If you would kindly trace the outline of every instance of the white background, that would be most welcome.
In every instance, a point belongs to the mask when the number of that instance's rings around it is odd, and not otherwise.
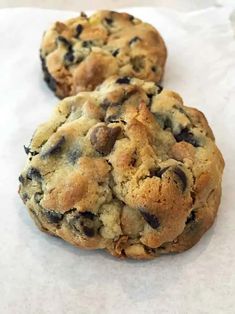
[[[226,165],[223,183],[223,195],[218,217],[214,225],[194,248],[182,254],[165,256],[150,262],[122,261],[116,260],[104,252],[79,250],[55,238],[42,233],[35,227],[17,193],[18,184],[17,179],[26,159],[22,145],[28,143],[36,126],[48,118],[57,100],[43,82],[38,53],[42,33],[54,20],[67,18],[74,14],[67,12],[20,9],[0,10],[0,84],[1,106],[0,139],[0,314],[65,314],[127,313],[134,314],[171,313],[175,314],[200,313],[235,313],[234,295],[235,291],[235,205],[234,181],[235,147],[234,143],[235,125],[235,49],[234,34],[231,23],[232,9],[220,7],[212,7],[206,10],[183,13],[161,9],[131,9],[130,12],[155,25],[160,31],[166,41],[169,53],[163,85],[178,91],[187,103],[204,111],[214,131],[218,145],[224,154]]]
[[[160,6],[185,11],[195,10],[210,7],[210,6],[233,5],[235,0],[0,0],[0,7],[11,7],[26,6],[55,9],[80,10],[108,9],[119,8],[125,7],[148,6],[153,6],[158,7]]]

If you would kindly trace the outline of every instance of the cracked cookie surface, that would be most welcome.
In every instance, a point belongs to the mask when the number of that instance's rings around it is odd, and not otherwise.
[[[112,75],[131,76],[146,80],[159,82],[163,74],[167,52],[163,39],[154,27],[126,13],[120,13],[112,11],[99,11],[88,18],[84,13],[79,17],[68,20],[64,22],[55,22],[50,29],[44,33],[41,45],[40,54],[44,74],[44,78],[48,85],[55,93],[60,98],[77,94],[78,92],[92,90],[106,79]]]
[[[62,100],[55,109],[51,119],[37,128],[29,146],[24,148],[28,156],[28,161],[20,177],[20,187],[19,192],[32,217],[41,230],[60,237],[76,246],[83,248],[106,249],[114,256],[141,259],[149,259],[171,252],[181,252],[193,246],[214,221],[220,201],[221,189],[221,181],[224,164],[223,158],[215,143],[213,134],[203,114],[198,110],[185,106],[180,96],[175,92],[162,89],[154,83],[127,77],[112,77],[107,80],[93,92],[82,92],[77,95]]]

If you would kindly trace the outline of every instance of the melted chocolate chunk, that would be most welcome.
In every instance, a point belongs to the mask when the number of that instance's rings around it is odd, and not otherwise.
[[[33,156],[37,155],[39,153],[36,151],[31,151],[29,147],[26,147],[25,145],[23,146],[26,154],[28,155],[29,153]]]
[[[45,215],[49,223],[55,223],[55,224],[60,222],[63,218],[63,214],[56,212],[52,210],[51,211],[47,211],[46,210]]]
[[[122,77],[117,79],[116,82],[118,84],[129,84],[131,79],[130,78],[126,76],[127,77]]]
[[[81,157],[82,153],[79,147],[77,147],[77,148],[70,151],[68,155],[68,158],[70,162],[74,165],[79,158]]]
[[[195,210],[192,210],[190,214],[187,218],[186,223],[186,225],[191,223],[195,222],[196,218]]]
[[[88,18],[85,12],[82,11],[80,14],[80,16],[87,19]]]
[[[70,50],[70,51],[67,52],[64,56],[64,60],[69,63],[73,63],[75,58],[73,53],[74,52]]]
[[[105,17],[106,24],[107,23],[110,27],[113,23],[113,20],[111,18]]]
[[[105,122],[107,123],[111,123],[118,122],[120,120],[122,112],[121,110],[121,106],[110,106],[110,111],[109,109],[106,113]]]
[[[80,24],[78,24],[76,28],[76,36],[78,39],[83,30],[83,26]]]
[[[147,96],[149,100],[148,106],[151,106],[154,94],[147,94]]]
[[[27,193],[23,193],[22,198],[23,202],[26,203],[29,198],[28,194]]]
[[[93,43],[91,40],[87,40],[89,41],[83,41],[82,46],[82,47],[87,48],[91,47]]]
[[[164,131],[166,129],[172,129],[172,122],[170,118],[168,117],[166,117],[164,121],[164,125],[163,127]]]
[[[149,247],[145,245],[144,244],[144,249],[146,253],[152,255],[156,253],[156,249]]]
[[[112,149],[121,130],[121,128],[120,127],[110,128],[106,126],[97,126],[92,132],[90,136],[90,139],[91,143],[98,152],[102,154],[106,155],[110,153]]]
[[[155,169],[150,169],[150,177],[154,177],[155,176],[161,178],[164,173],[169,169],[169,165],[168,167],[165,167],[161,169],[160,167],[159,167]]]
[[[36,203],[39,203],[41,200],[43,196],[43,193],[39,192],[36,192],[34,195],[34,199]]]
[[[195,147],[199,147],[200,146],[198,142],[195,138],[193,133],[188,130],[188,128],[183,128],[185,129],[182,129],[180,133],[175,135],[174,136],[177,142],[179,142],[184,141],[189,143]]]
[[[82,216],[82,217],[87,219],[94,220],[94,219],[96,215],[91,212],[87,211],[83,212],[78,213]]]
[[[58,42],[62,43],[66,46],[70,47],[71,45],[71,44],[66,38],[62,36],[58,36],[57,39]]]
[[[155,229],[159,228],[160,224],[158,218],[156,216],[145,211],[145,209],[140,209],[140,212],[146,222],[154,229]]]
[[[162,92],[163,88],[161,85],[157,84],[156,85],[158,88],[158,94],[160,94]]]
[[[25,145],[23,146],[26,154],[28,155],[30,152],[30,151],[29,147],[26,147]]]
[[[51,90],[55,92],[56,91],[57,83],[56,81],[49,72],[46,65],[45,59],[41,56],[40,57],[42,65],[42,69],[44,74],[44,79],[45,81],[48,85]]]
[[[23,184],[25,183],[25,179],[22,174],[21,176],[20,174],[19,178],[18,178],[20,183]]]
[[[40,181],[42,178],[41,174],[40,174],[39,170],[33,167],[29,169],[27,173],[27,179],[31,180]]]
[[[132,156],[131,160],[129,165],[133,167],[135,167],[137,162],[137,158],[134,156]]]
[[[81,234],[85,235],[87,237],[94,237],[98,231],[99,226],[100,228],[100,223],[97,216],[91,212],[90,211],[86,211],[84,212],[80,212],[72,219],[70,223],[73,228],[75,228],[75,230]]]
[[[139,72],[145,68],[145,60],[143,56],[136,56],[130,59],[130,63],[132,64],[132,67],[135,72]]]
[[[58,141],[57,143],[56,143],[52,146],[46,151],[42,154],[42,158],[43,158],[54,155],[60,153],[65,142],[65,138],[63,135]]]
[[[105,122],[108,123],[113,123],[118,122],[120,117],[120,113],[116,113],[114,114],[113,114],[109,116],[106,118],[105,117]]]
[[[141,40],[140,37],[136,36],[134,37],[129,41],[129,45],[132,45],[133,43],[137,43],[136,42]]]
[[[120,50],[118,49],[117,49],[113,51],[112,54],[115,58],[118,54]]]
[[[187,178],[184,172],[185,171],[183,171],[178,167],[177,167],[173,170],[174,172],[177,176],[179,179],[181,183],[183,193],[186,189],[187,185]]]
[[[172,123],[171,119],[167,116],[163,114],[159,113],[155,113],[155,117],[156,117],[158,123],[159,123],[163,130],[169,129],[172,130]]]
[[[84,234],[88,237],[94,237],[95,235],[95,230],[92,228],[85,226],[82,227]]]

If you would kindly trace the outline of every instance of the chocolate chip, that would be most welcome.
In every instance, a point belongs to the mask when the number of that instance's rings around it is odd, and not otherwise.
[[[95,232],[94,229],[86,226],[84,226],[82,227],[84,234],[88,237],[94,237],[95,236]]]
[[[156,253],[156,249],[149,247],[145,245],[144,244],[144,249],[146,253],[152,255]]]
[[[48,222],[52,223],[56,223],[55,224],[60,222],[63,218],[63,214],[57,212],[52,210],[48,211],[45,211],[45,215],[48,221]]]
[[[129,41],[129,45],[132,45],[133,43],[137,43],[136,42],[141,40],[140,37],[136,36],[134,37]]]
[[[105,17],[105,20],[107,24],[111,26],[113,24],[113,20],[111,18]]]
[[[42,177],[40,173],[39,170],[33,167],[29,169],[27,173],[27,179],[32,180],[39,181],[43,178]]]
[[[155,169],[150,169],[150,177],[154,177],[155,176],[161,178],[164,173],[169,169],[169,165],[168,167],[165,167],[161,169],[160,167],[159,167]]]
[[[26,154],[28,155],[30,152],[30,151],[29,147],[26,147],[25,145],[23,146]]]
[[[175,167],[177,168],[173,168],[175,169],[173,170],[176,175],[177,175],[180,180],[182,187],[183,193],[186,189],[187,185],[187,178],[184,172],[185,171],[182,171],[179,167]]]
[[[185,115],[187,115],[187,114],[183,108],[178,106],[179,105],[173,105],[173,108],[177,110],[181,113]]]
[[[34,195],[34,199],[36,203],[39,203],[41,200],[43,196],[43,193],[39,192],[36,192]]]
[[[160,94],[162,92],[163,88],[161,85],[157,84],[156,85],[158,88],[158,94]]]
[[[132,21],[134,20],[134,16],[129,14],[129,20]]]
[[[116,83],[121,84],[129,84],[131,79],[128,77],[120,77],[122,78],[118,78],[116,81]]]
[[[83,30],[83,26],[80,24],[78,24],[76,28],[76,37],[78,38],[82,32]]]
[[[156,66],[152,66],[151,69],[153,72],[156,72],[157,69]]]
[[[171,119],[167,116],[163,114],[159,113],[155,113],[155,118],[156,116],[157,121],[160,125],[163,130],[170,129],[172,130],[172,123]]]
[[[113,106],[110,106],[109,110],[106,113],[105,122],[108,123],[112,123],[119,122],[122,112],[121,110],[121,106],[116,106],[117,105]]]
[[[69,63],[73,63],[73,62],[75,58],[72,50],[69,50],[64,56],[64,61],[68,62]]]
[[[26,203],[26,202],[29,198],[28,194],[27,193],[23,193],[22,198],[23,202]]]
[[[119,121],[118,119],[120,118],[120,113],[115,113],[117,114],[113,114],[109,116],[106,118],[105,117],[105,122],[108,123],[120,122]]]
[[[82,153],[80,148],[78,146],[77,148],[70,151],[68,155],[68,156],[70,163],[75,164],[79,157],[81,157]]]
[[[50,74],[47,68],[45,60],[42,56],[40,56],[42,67],[42,68],[44,75],[44,79],[45,81],[48,85],[51,90],[55,92],[57,87],[57,83],[53,76]]]
[[[165,117],[163,129],[165,130],[166,129],[172,129],[172,122],[170,118],[169,117]]]
[[[121,128],[120,127],[110,128],[106,126],[97,126],[92,132],[90,136],[90,139],[91,143],[98,152],[102,154],[106,155],[110,153],[112,149],[121,130]]]
[[[86,211],[84,212],[80,212],[70,221],[70,225],[78,232],[88,237],[93,237],[97,233],[99,228],[101,225],[101,224],[97,216],[91,212],[90,211]]]
[[[157,229],[160,225],[158,218],[156,216],[145,211],[145,209],[140,209],[140,212],[144,219],[153,229]]]
[[[189,131],[189,129],[187,128],[183,128],[185,129],[182,129],[180,133],[175,135],[174,136],[177,142],[179,142],[184,141],[189,143],[195,147],[199,147],[200,146],[198,142],[195,138],[193,133]]]
[[[147,96],[149,100],[148,106],[151,106],[154,94],[147,94]]]
[[[143,56],[136,56],[130,59],[130,63],[132,64],[133,69],[135,72],[139,72],[143,69],[145,68],[145,60]]]
[[[195,222],[196,216],[196,214],[195,210],[193,210],[189,213],[191,214],[187,217],[186,224],[189,224]]]
[[[33,156],[37,155],[39,153],[36,151],[31,151],[29,147],[26,147],[25,145],[23,146],[26,154],[28,155],[29,153]]]
[[[65,142],[65,138],[63,135],[57,142],[46,151],[43,153],[42,153],[41,157],[43,158],[53,155],[60,153]]]
[[[117,49],[113,51],[112,54],[115,58],[118,54],[120,50],[121,49]]]
[[[85,12],[81,11],[80,16],[87,19],[88,18]]]
[[[82,46],[82,47],[89,48],[91,45],[92,47],[93,42],[90,40],[86,41],[83,41]]]
[[[96,215],[89,211],[84,211],[86,212],[80,212],[79,214],[83,217],[87,219],[94,220],[94,219]]]
[[[21,176],[20,174],[19,178],[18,178],[20,183],[24,184],[25,183],[25,179],[22,174]]]
[[[136,149],[132,154],[131,159],[129,165],[133,167],[135,167],[137,162],[138,157]]]
[[[71,45],[71,44],[66,38],[62,36],[58,36],[57,39],[57,41],[64,44],[65,45],[70,47]]]

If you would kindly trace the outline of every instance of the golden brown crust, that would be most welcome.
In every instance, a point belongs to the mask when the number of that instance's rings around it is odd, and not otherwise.
[[[164,42],[159,33],[154,27],[135,18],[126,13],[120,13],[112,11],[99,11],[89,17],[82,16],[68,20],[63,23],[57,22],[45,33],[43,37],[40,51],[45,79],[52,90],[54,90],[58,97],[63,98],[67,96],[74,95],[81,91],[92,90],[106,79],[112,75],[133,76],[142,79],[159,82],[163,75],[167,52]]]
[[[20,177],[20,195],[30,211],[33,218],[42,230],[58,236],[81,248],[104,248],[117,258],[130,257],[138,259],[150,259],[169,252],[180,252],[189,248],[195,244],[212,224],[215,218],[220,201],[222,172],[224,167],[223,157],[215,144],[213,135],[203,114],[197,110],[184,106],[181,97],[174,92],[162,90],[153,83],[119,77],[114,77],[107,80],[94,92],[84,92],[61,101],[55,109],[52,118],[37,129],[28,148],[29,160]]]

